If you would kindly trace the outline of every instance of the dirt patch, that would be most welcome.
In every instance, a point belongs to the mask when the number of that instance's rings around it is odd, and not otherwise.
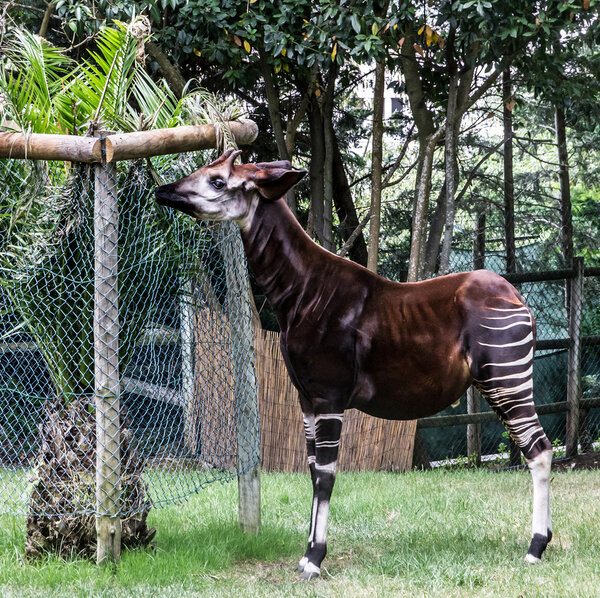
[[[600,452],[591,452],[583,454],[570,458],[563,458],[554,460],[552,464],[552,470],[557,471],[580,470],[600,469]]]

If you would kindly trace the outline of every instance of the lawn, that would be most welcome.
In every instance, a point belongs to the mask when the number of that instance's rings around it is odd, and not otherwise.
[[[263,532],[257,536],[246,536],[237,529],[237,484],[213,484],[183,505],[153,510],[148,523],[158,528],[156,550],[125,552],[119,566],[102,568],[81,560],[64,561],[48,558],[34,565],[22,562],[24,518],[0,516],[0,597],[26,597],[128,597],[295,596],[351,597],[368,596],[583,596],[600,596],[600,471],[554,472],[552,490],[555,537],[539,566],[527,566],[523,561],[530,534],[531,490],[528,472],[457,471],[339,474],[334,492],[329,531],[329,553],[320,579],[301,583],[293,569],[305,547],[311,484],[305,475],[263,474]]]

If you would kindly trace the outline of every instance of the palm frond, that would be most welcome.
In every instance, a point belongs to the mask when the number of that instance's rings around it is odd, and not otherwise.
[[[26,31],[14,30],[6,48],[6,58],[0,69],[0,91],[3,97],[2,117],[18,124],[22,130],[29,130],[35,132],[60,132],[61,122],[56,109],[56,101],[64,92],[64,81],[68,74],[69,60],[62,51],[40,37]]]

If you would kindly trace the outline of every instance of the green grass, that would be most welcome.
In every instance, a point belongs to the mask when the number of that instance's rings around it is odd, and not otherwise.
[[[87,561],[60,561],[50,557],[35,565],[22,562],[24,519],[10,516],[0,516],[0,597],[25,597],[125,597],[298,596],[358,597],[363,596],[580,596],[600,596],[600,471],[553,473],[552,489],[555,536],[540,565],[529,566],[522,562],[529,542],[531,507],[530,476],[525,472],[456,471],[400,474],[339,474],[334,492],[329,529],[329,551],[321,578],[307,583],[298,580],[294,568],[305,547],[311,490],[308,475],[263,475],[263,532],[257,536],[246,536],[237,529],[237,484],[211,485],[183,505],[153,511],[148,522],[158,528],[156,551],[126,551],[118,567],[98,568]]]

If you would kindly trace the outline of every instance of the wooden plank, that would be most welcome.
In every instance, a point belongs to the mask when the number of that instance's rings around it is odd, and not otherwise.
[[[61,135],[12,132],[0,132],[0,158],[26,159],[37,160],[58,160],[75,161],[89,163],[100,163],[102,159],[100,139],[92,137],[83,137],[71,135]]]
[[[95,241],[94,352],[96,427],[96,503],[97,563],[119,562],[121,549],[120,494],[121,462],[120,449],[120,406],[119,351],[118,274],[118,219],[116,177],[116,168],[112,163],[95,167],[94,236]]]

